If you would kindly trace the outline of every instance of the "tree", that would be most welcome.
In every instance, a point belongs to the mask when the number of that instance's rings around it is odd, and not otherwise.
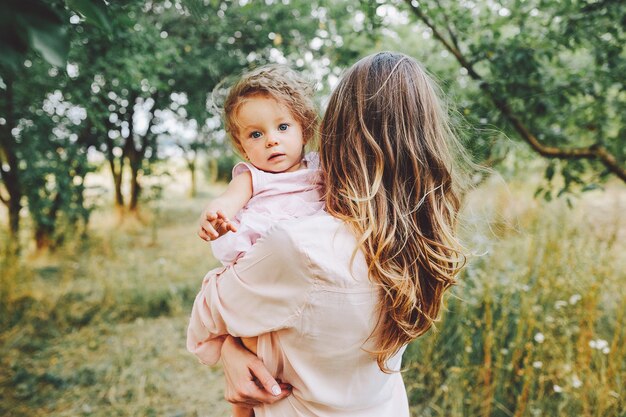
[[[63,1],[50,1],[32,0],[22,1],[10,0],[0,5],[0,46],[3,52],[0,56],[0,180],[3,187],[0,191],[0,200],[7,206],[9,214],[9,241],[13,250],[17,250],[21,208],[25,197],[33,205],[29,208],[40,237],[54,225],[58,214],[70,210],[71,196],[56,194],[47,216],[41,214],[38,208],[48,207],[44,203],[46,192],[39,193],[32,180],[40,174],[42,179],[49,175],[39,169],[41,158],[49,157],[50,146],[59,148],[60,144],[54,142],[54,127],[48,121],[59,122],[62,115],[45,116],[41,107],[48,92],[54,88],[60,78],[62,84],[66,79],[64,75],[55,78],[59,73],[58,68],[49,65],[64,67],[70,43],[67,28],[71,12]],[[98,0],[74,2],[68,0],[68,5],[76,12],[88,17],[88,21],[100,26],[105,25],[104,4]],[[70,181],[57,170],[55,174],[59,184],[66,184],[70,187],[60,188],[59,192],[73,193],[74,175],[83,175],[84,168],[65,164],[65,175],[69,175]],[[72,135],[65,126],[57,130]],[[82,190],[76,198],[82,199]],[[43,227],[44,222],[49,224],[47,229]],[[80,138],[86,138],[84,131]],[[44,242],[43,236],[38,242]]]
[[[558,162],[550,163],[544,175],[550,182],[558,169],[565,181],[560,193],[569,191],[571,185],[603,180],[611,173],[626,182],[625,129],[620,117],[626,111],[626,96],[621,88],[626,67],[624,52],[626,37],[623,27],[615,23],[626,21],[626,10],[619,2],[610,0],[591,3],[530,1],[523,2],[503,1],[499,3],[439,1],[418,3],[406,0],[404,6],[418,23],[426,27],[448,52],[453,55],[468,77],[474,81],[482,94],[500,112],[496,124],[523,140],[538,154]],[[399,2],[390,3],[401,8]]]

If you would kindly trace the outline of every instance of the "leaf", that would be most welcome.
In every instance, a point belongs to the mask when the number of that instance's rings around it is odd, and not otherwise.
[[[552,200],[552,194],[550,190],[546,190],[543,197],[546,202],[551,202]]]
[[[201,0],[185,0],[183,3],[187,8],[191,14],[193,16],[198,19],[200,19],[206,15],[206,8]]]
[[[51,64],[58,67],[65,67],[66,61],[69,51],[69,41],[66,28],[60,25],[46,24],[45,25],[31,26],[27,28],[30,38],[31,46],[40,53],[45,60]]]
[[[554,164],[550,163],[547,167],[545,173],[545,178],[549,181],[551,181],[554,175],[555,171],[555,169]]]
[[[94,25],[107,32],[111,32],[111,26],[106,5],[102,0],[66,0],[66,3],[69,8],[83,16],[87,21],[89,23]]]
[[[585,192],[594,190],[599,189],[603,189],[603,187],[598,184],[594,183],[591,183],[586,185],[582,188],[582,192]]]

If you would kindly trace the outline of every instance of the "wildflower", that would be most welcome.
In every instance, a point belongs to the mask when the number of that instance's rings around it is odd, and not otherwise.
[[[610,349],[607,341],[602,339],[596,339],[598,340],[593,340],[589,341],[589,345],[592,349],[596,349],[603,352],[603,353],[607,354]],[[604,351],[607,350],[606,352]]]
[[[563,390],[561,386],[555,384],[554,383],[553,388],[556,393],[561,393]]]
[[[537,343],[543,343],[545,340],[545,336],[540,332],[539,332],[535,334],[534,339]]]
[[[555,309],[559,309],[564,307],[567,306],[567,302],[562,300],[557,300],[555,303]]]
[[[608,355],[610,352],[610,348],[608,347],[606,347],[602,349],[602,353],[606,355]]]
[[[580,294],[573,294],[569,299],[569,301],[570,305],[574,305],[579,301],[580,301],[582,297],[581,296]]]
[[[543,365],[544,364],[540,361],[537,361],[533,362],[533,367],[537,369],[541,369]]]
[[[580,388],[582,385],[582,381],[577,377],[579,376],[575,375],[572,378],[572,387],[575,388]]]

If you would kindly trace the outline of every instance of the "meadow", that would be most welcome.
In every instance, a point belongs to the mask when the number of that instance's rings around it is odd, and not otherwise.
[[[626,332],[625,327],[626,283],[626,189],[619,183],[609,183],[605,189],[584,193],[570,209],[561,199],[550,202],[533,199],[533,182],[513,178],[506,184],[501,180],[489,181],[467,195],[462,232],[465,244],[472,254],[458,284],[448,295],[445,314],[436,329],[411,344],[405,356],[405,381],[414,416],[626,416]],[[223,384],[220,369],[202,366],[185,350],[184,339],[188,313],[204,272],[216,264],[208,245],[195,236],[196,218],[205,201],[220,190],[220,186],[203,188],[195,199],[186,198],[184,188],[167,189],[163,198],[143,209],[141,221],[119,217],[112,209],[102,208],[93,214],[88,238],[74,240],[56,252],[38,253],[26,247],[20,259],[4,257],[0,266],[0,416],[226,416],[229,408],[222,396]]]

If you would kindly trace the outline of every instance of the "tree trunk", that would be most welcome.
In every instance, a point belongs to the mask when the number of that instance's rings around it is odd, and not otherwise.
[[[37,227],[35,231],[35,235],[36,249],[39,251],[50,248],[52,240],[51,236],[51,232],[45,227]]]
[[[12,195],[9,201],[8,210],[9,208],[9,228],[10,236],[12,240],[18,238],[19,230],[19,215],[21,208],[20,200],[22,195]]]
[[[130,165],[131,169],[130,197],[129,208],[130,212],[135,212],[138,207],[138,200],[140,195],[141,189],[138,178],[139,176],[140,163],[134,162],[131,161]]]
[[[119,170],[116,169],[115,158],[111,153],[109,156],[109,163],[114,182],[115,204],[115,208],[124,208],[124,198],[121,189],[122,189],[123,169],[123,157],[120,161],[119,166]]]
[[[61,194],[57,192],[46,218],[47,221],[39,221],[35,218],[33,218],[35,225],[35,238],[37,250],[48,249],[54,249],[62,243],[62,236],[55,237],[55,230],[56,232],[58,214],[63,204],[63,198]]]
[[[217,158],[211,158],[209,161],[209,175],[208,182],[212,184],[214,184],[218,179],[219,173],[219,169],[218,162]]]
[[[191,182],[190,186],[189,195],[190,198],[195,198],[197,194],[196,172],[196,161],[195,156],[194,158],[188,161],[188,168],[190,172],[190,178]]]
[[[21,187],[19,175],[19,163],[16,151],[17,145],[11,131],[16,125],[16,121],[14,110],[13,86],[11,77],[7,76],[4,80],[6,87],[4,95],[3,110],[6,116],[6,121],[4,125],[0,126],[0,177],[7,191],[8,197],[4,199],[0,193],[0,198],[7,207],[9,212],[9,220],[10,250],[16,253],[19,249],[19,242],[18,238],[19,230],[19,213],[21,209],[21,200],[23,195],[23,191]]]

